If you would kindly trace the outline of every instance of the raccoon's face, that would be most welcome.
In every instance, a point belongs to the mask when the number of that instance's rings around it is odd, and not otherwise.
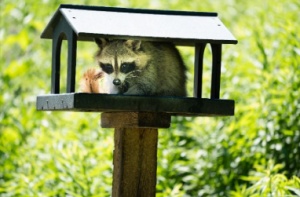
[[[136,65],[135,61],[118,61],[116,56],[116,61],[101,61],[100,60],[99,65],[102,69],[108,76],[111,80],[113,85],[118,86],[122,84],[122,83],[130,73],[136,69]]]
[[[141,60],[140,55],[138,52],[140,45],[140,41],[129,41],[119,40],[109,41],[101,40],[97,42],[97,39],[96,42],[99,46],[100,50],[97,55],[97,60],[101,68],[106,75],[106,82],[108,86],[109,84],[110,89],[110,93],[118,93],[127,91],[126,86],[129,84],[125,84],[125,79],[135,76],[133,75],[140,69],[141,65]]]

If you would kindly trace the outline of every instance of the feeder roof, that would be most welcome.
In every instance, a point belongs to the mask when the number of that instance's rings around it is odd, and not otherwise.
[[[92,6],[72,5],[62,4],[60,6],[43,32],[40,38],[52,39],[54,27],[63,16],[66,20],[77,36],[77,40],[92,41],[94,37],[101,37],[125,39],[137,39],[153,41],[163,41],[172,42],[178,45],[194,46],[197,43],[237,44],[237,40],[235,38],[218,18],[217,13],[211,12],[170,11],[162,10],[132,9],[127,8],[105,7]]]

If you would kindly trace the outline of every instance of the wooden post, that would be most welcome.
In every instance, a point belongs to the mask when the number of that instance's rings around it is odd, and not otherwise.
[[[113,160],[114,169],[113,170],[113,178],[112,197],[154,197],[156,193],[156,180],[157,156],[158,128],[169,128],[171,119],[169,114],[165,113],[130,112],[113,112],[111,113],[103,113],[101,116],[101,126],[104,128],[115,128],[115,133],[114,138],[115,146]]]

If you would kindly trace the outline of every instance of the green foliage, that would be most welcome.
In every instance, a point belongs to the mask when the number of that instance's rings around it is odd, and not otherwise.
[[[257,171],[251,171],[249,176],[243,176],[240,178],[246,181],[250,181],[253,185],[246,189],[245,185],[241,190],[237,185],[237,191],[231,191],[231,196],[236,197],[242,197],[240,196],[249,197],[267,197],[271,196],[275,197],[288,196],[300,196],[300,179],[294,175],[290,180],[283,174],[279,174],[278,171],[284,168],[283,164],[278,164],[274,165],[274,161],[270,160],[267,166],[255,165],[254,167]]]
[[[1,9],[0,16],[0,144],[0,196],[111,196],[113,131],[108,129],[101,129],[99,125],[99,115],[92,113],[58,112],[37,112],[35,108],[36,95],[46,94],[50,93],[51,57],[51,40],[41,40],[39,36],[57,8],[61,3],[164,9],[203,11],[214,11],[219,13],[219,17],[240,42],[235,46],[229,45],[223,46],[221,97],[225,99],[233,99],[237,102],[235,116],[214,118],[203,117],[193,118],[173,117],[171,129],[160,130],[159,136],[157,196],[187,197],[192,196],[251,196],[256,195],[275,196],[275,190],[287,194],[299,195],[300,160],[300,52],[300,20],[299,16],[300,2],[296,0],[239,1],[235,0],[206,2],[177,0],[175,1],[149,0],[75,0],[71,2],[60,0],[44,0],[39,2],[32,0],[21,1],[13,0],[1,0],[0,5]],[[78,42],[77,79],[86,68],[96,66],[92,57],[97,49],[96,44]],[[180,50],[189,69],[188,95],[192,96],[193,62],[193,48],[182,47]],[[205,51],[204,94],[208,98],[210,87],[211,55],[209,49]],[[62,50],[62,63],[66,63],[66,46],[64,42]],[[63,77],[61,92],[66,91]],[[274,161],[273,167],[267,164],[270,159]],[[62,76],[67,72],[63,64]],[[262,168],[257,164],[269,167]]]

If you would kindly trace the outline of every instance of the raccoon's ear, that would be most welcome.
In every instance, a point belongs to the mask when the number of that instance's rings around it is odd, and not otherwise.
[[[97,44],[100,49],[101,49],[106,45],[108,41],[106,39],[102,38],[94,38],[95,43]]]
[[[141,44],[141,40],[127,40],[125,43],[126,46],[130,48],[134,51],[140,49]]]

